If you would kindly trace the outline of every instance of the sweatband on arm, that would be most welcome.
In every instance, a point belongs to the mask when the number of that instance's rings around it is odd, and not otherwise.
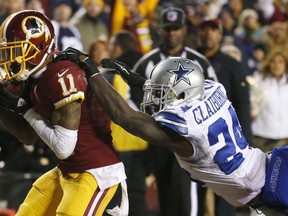
[[[41,116],[36,112],[32,109],[29,109],[23,116],[29,123],[33,128],[38,135],[54,152],[59,159],[65,159],[69,157],[73,152],[76,145],[78,133],[78,130],[70,130],[58,125],[53,125],[46,119]]]

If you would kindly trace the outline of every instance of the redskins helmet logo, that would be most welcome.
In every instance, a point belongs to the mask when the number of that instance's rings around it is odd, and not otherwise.
[[[41,36],[45,33],[45,25],[43,21],[37,17],[33,16],[28,16],[23,20],[22,25],[23,32],[25,33],[27,38],[25,39],[36,38],[37,38]]]

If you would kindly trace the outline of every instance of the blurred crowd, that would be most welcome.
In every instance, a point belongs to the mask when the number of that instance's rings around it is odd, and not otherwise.
[[[231,101],[237,112],[238,98],[248,101],[245,106],[249,110],[243,114],[252,119],[243,128],[248,131],[245,135],[247,140],[254,146],[268,152],[274,147],[288,144],[288,103],[286,95],[288,91],[288,23],[288,0],[172,0],[168,1],[160,0],[6,0],[0,0],[0,24],[12,13],[26,9],[38,10],[51,19],[55,29],[57,49],[61,51],[70,46],[90,54],[104,75],[105,69],[100,66],[100,60],[107,57],[114,58],[124,62],[132,68],[145,55],[165,43],[163,34],[160,30],[161,11],[166,8],[173,7],[181,8],[185,12],[186,20],[186,28],[181,45],[201,53],[211,62],[219,81],[231,89]],[[27,148],[20,143],[0,124],[0,209],[11,208],[15,210],[30,187],[29,184],[42,173],[56,165],[56,158],[46,145],[40,141],[35,146]],[[139,189],[145,206],[141,213],[148,216],[149,212],[160,212],[157,197],[153,172],[153,168],[149,160],[149,144],[133,136],[128,135],[124,130],[111,123],[115,147],[119,150],[120,154],[127,169],[128,182],[128,191],[131,184],[131,191]],[[121,94],[128,102],[136,97],[141,100],[140,93],[136,91],[132,92],[120,77],[108,73],[104,76]],[[248,94],[243,94],[235,90],[237,80],[240,85],[248,87]],[[215,60],[215,54],[217,50],[227,56],[228,60]],[[221,215],[221,213],[215,214],[217,207],[206,207],[206,215]],[[26,182],[23,188],[16,188],[11,185]],[[217,31],[210,33],[203,23]],[[141,170],[137,176],[130,176],[136,173],[133,169]],[[138,109],[138,104],[133,101],[131,105]],[[138,200],[137,192],[132,199]],[[235,71],[230,73],[228,68]],[[224,75],[220,71],[227,71]],[[209,51],[215,48],[215,52]]]

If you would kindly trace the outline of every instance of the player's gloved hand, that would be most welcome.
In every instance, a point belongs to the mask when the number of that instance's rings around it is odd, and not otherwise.
[[[58,55],[56,57],[54,60],[54,61],[65,60],[69,60],[77,64],[80,68],[84,70],[87,78],[90,78],[91,76],[100,72],[91,56],[88,55],[83,53],[80,51],[71,47],[69,47],[63,51]]]
[[[119,74],[130,87],[135,87],[142,88],[146,80],[146,79],[135,73],[125,64],[114,59],[109,58],[105,58],[100,61],[100,62],[104,68],[108,68],[113,69]]]
[[[24,115],[28,109],[32,108],[32,100],[31,96],[32,90],[32,84],[28,82],[28,80],[22,83],[22,87],[20,93],[16,95],[16,94],[11,93],[3,84],[0,84],[0,108],[17,113],[21,115]]]

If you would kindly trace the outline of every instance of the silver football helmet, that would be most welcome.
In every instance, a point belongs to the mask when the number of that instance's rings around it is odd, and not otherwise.
[[[176,105],[189,100],[193,100],[202,99],[204,92],[204,84],[205,80],[204,75],[202,70],[197,63],[191,60],[180,57],[171,57],[161,61],[156,65],[154,67],[151,73],[150,78],[145,83],[143,88],[144,92],[143,101],[141,105],[141,110],[148,114],[152,114],[158,112],[166,106],[172,104],[172,103]]]

